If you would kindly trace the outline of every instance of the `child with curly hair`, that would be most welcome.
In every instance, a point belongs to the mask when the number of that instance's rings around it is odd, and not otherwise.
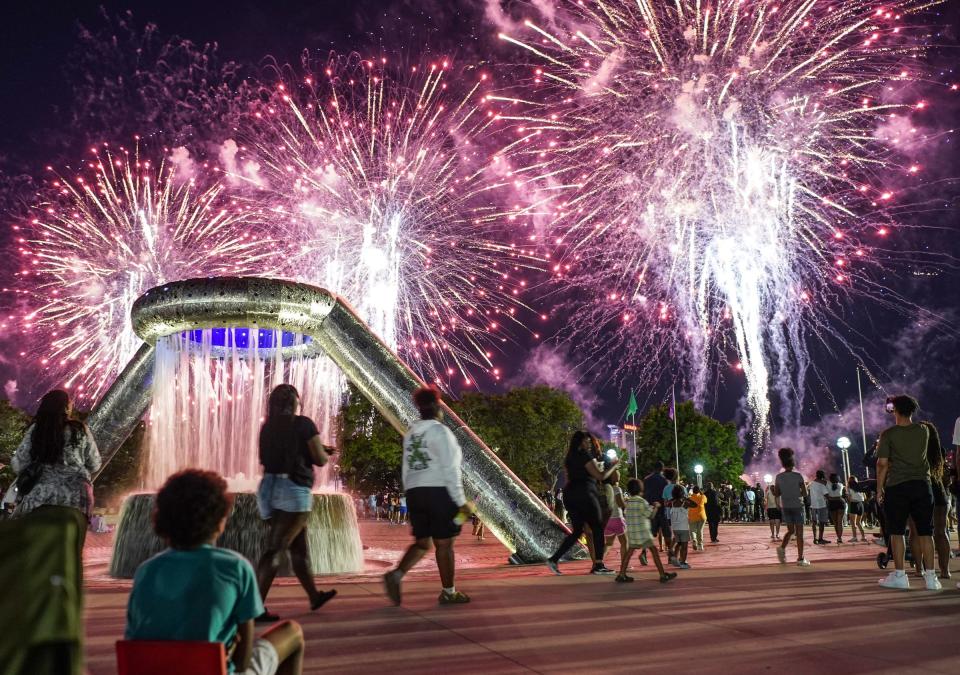
[[[165,640],[221,642],[226,646],[229,670],[247,675],[298,675],[302,672],[304,643],[301,627],[294,621],[278,622],[259,638],[254,637],[254,619],[264,611],[253,568],[240,554],[215,546],[215,541],[224,530],[231,506],[225,480],[214,472],[190,469],[172,475],[156,495],[153,529],[170,547],[138,566],[129,598],[125,636],[127,640]]]

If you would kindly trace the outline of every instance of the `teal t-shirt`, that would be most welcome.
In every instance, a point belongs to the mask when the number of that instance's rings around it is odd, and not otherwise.
[[[236,634],[238,624],[254,619],[264,611],[253,570],[249,562],[235,551],[204,545],[195,549],[185,550],[167,549],[138,566],[128,604],[125,638],[135,640],[167,640],[221,642],[228,646]]]

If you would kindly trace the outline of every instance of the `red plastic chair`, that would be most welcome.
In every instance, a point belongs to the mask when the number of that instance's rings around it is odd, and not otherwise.
[[[226,675],[227,671],[224,644],[219,642],[173,641],[119,640],[116,644],[118,667],[118,675]]]

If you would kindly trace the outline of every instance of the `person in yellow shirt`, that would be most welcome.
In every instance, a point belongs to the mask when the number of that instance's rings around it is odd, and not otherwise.
[[[692,487],[692,494],[687,498],[696,505],[689,508],[688,513],[692,542],[695,550],[704,550],[702,535],[703,529],[706,519],[706,511],[705,506],[707,499],[698,486]]]

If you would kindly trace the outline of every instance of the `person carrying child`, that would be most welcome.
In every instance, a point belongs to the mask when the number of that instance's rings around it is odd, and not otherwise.
[[[666,583],[678,575],[674,572],[666,572],[660,557],[658,549],[651,530],[651,522],[660,506],[656,503],[653,507],[640,495],[643,485],[640,480],[635,478],[628,481],[627,496],[623,497],[627,539],[627,548],[621,560],[621,567],[615,581],[620,582],[631,582],[635,580],[626,574],[628,565],[634,551],[649,552],[658,570],[661,583]]]
[[[247,560],[236,552],[216,547],[214,542],[224,530],[231,506],[225,480],[215,472],[187,469],[171,476],[157,494],[153,518],[155,531],[168,545],[167,549],[138,566],[128,602],[125,636],[126,640],[161,640],[222,642],[226,648],[229,671],[248,675],[298,675],[303,671],[304,641],[301,627],[294,621],[283,621],[274,625],[259,638],[255,638],[254,621],[264,610],[253,568]]]

